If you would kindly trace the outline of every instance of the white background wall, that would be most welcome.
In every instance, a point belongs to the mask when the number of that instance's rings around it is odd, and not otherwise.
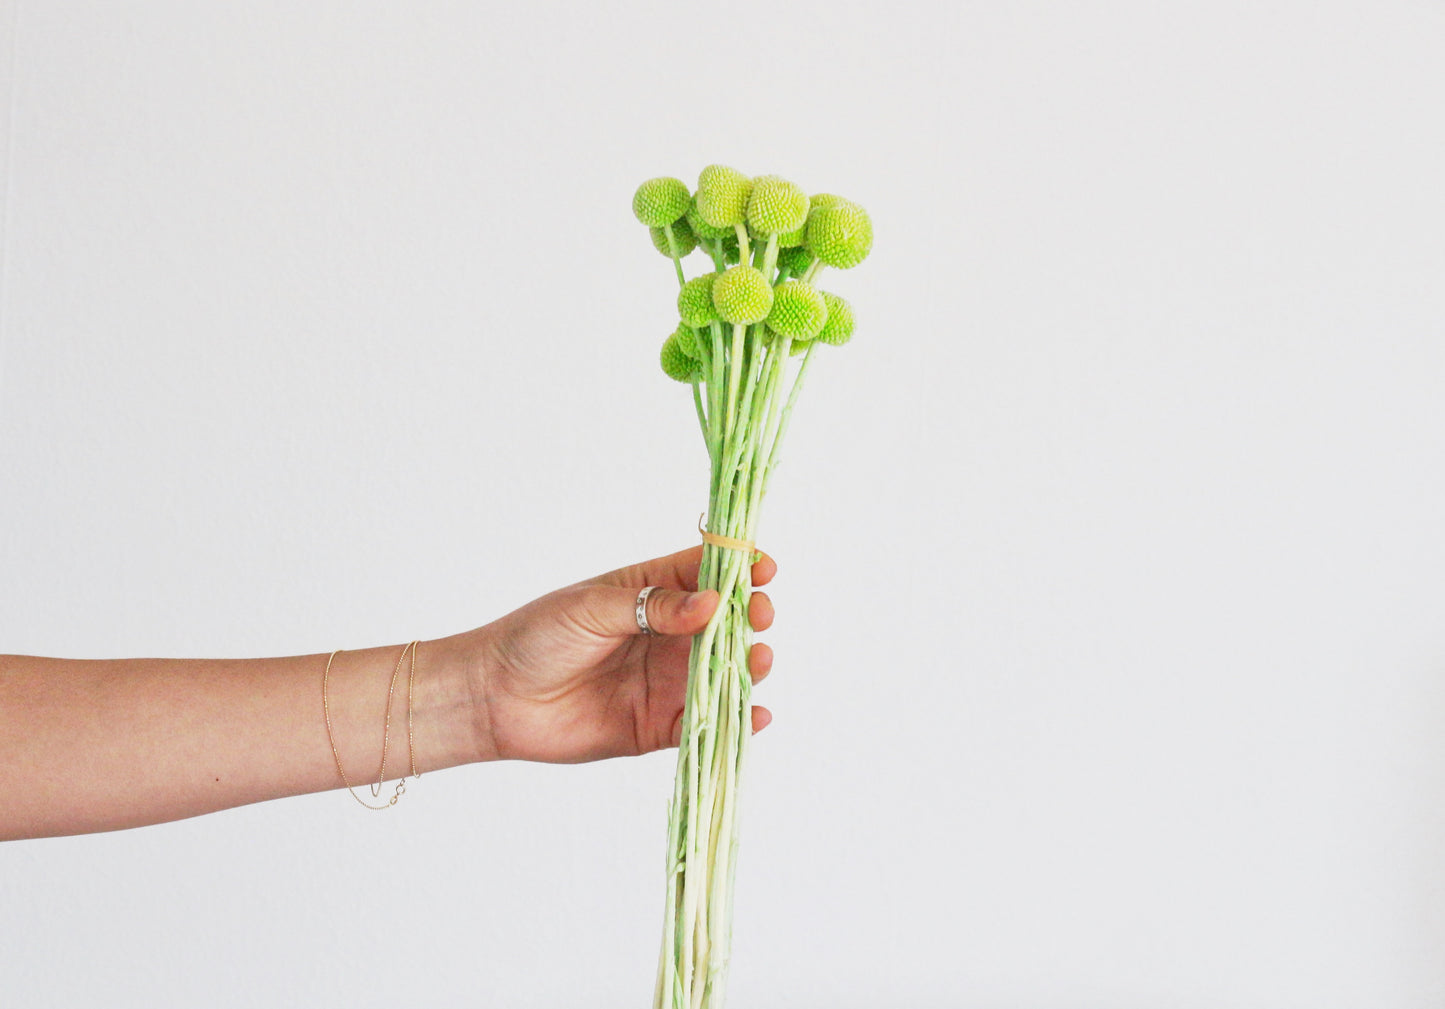
[[[0,2],[4,237],[0,297],[0,651],[76,656],[293,654],[438,636],[486,622],[552,587],[694,541],[706,466],[687,395],[655,369],[676,283],[629,213],[636,182],[721,160],[859,199],[878,226],[873,258],[832,285],[857,305],[860,335],[813,371],[763,523],[762,542],[779,560],[776,673],[758,695],[777,712],[750,765],[732,992],[736,1007],[1420,1007],[1445,1005],[1445,15],[1440,3],[566,5],[562,4],[128,3]],[[373,816],[332,792],[132,832],[0,845],[0,1001],[9,1006],[643,1006],[651,998],[671,753],[584,767],[483,765],[426,776],[393,814]]]

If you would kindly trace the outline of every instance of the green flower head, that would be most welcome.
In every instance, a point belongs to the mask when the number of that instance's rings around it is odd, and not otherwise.
[[[809,211],[810,203],[807,194],[795,184],[777,176],[761,176],[754,180],[746,208],[747,222],[754,231],[764,235],[779,234],[794,231],[805,224]]]
[[[767,318],[773,302],[773,289],[761,271],[749,266],[740,265],[729,269],[716,278],[713,287],[713,300],[719,316],[725,322],[733,324],[752,324]]]
[[[813,339],[822,329],[828,316],[828,307],[822,295],[812,285],[799,281],[789,280],[777,286],[773,293],[773,302],[767,318],[768,327],[776,333],[801,340]]]
[[[810,213],[817,210],[835,206],[852,204],[850,201],[838,195],[823,193],[825,194],[815,194],[810,199]]]
[[[719,317],[713,302],[713,286],[720,274],[715,272],[701,275],[688,281],[680,290],[677,303],[680,317],[686,326],[695,327],[707,326]]]
[[[715,227],[707,223],[698,211],[696,198],[695,196],[685,216],[688,223],[700,239],[709,241],[730,236],[735,239],[736,235],[735,228],[731,226],[721,227]]]
[[[814,338],[820,343],[836,346],[840,346],[848,342],[854,331],[855,320],[851,305],[844,299],[829,292],[820,292],[827,308],[826,322]]]
[[[791,277],[799,277],[803,275],[812,263],[814,258],[811,252],[805,246],[801,246],[780,249],[776,263],[780,269],[787,269]]]
[[[731,227],[744,222],[752,184],[749,178],[736,170],[727,166],[717,164],[708,166],[700,173],[697,192],[697,212],[706,223],[717,228]]]
[[[660,353],[661,368],[668,377],[680,382],[690,383],[700,376],[697,362],[688,356],[681,347],[675,333],[664,341]]]
[[[671,224],[674,242],[677,248],[677,256],[682,257],[688,255],[697,247],[698,241],[685,219],[680,219]],[[650,230],[652,241],[655,247],[662,255],[672,257],[665,229],[661,227],[655,227]]]
[[[799,356],[806,352],[813,342],[809,340],[795,339],[791,342],[790,356]],[[764,346],[771,347],[775,340],[779,339],[780,335],[765,327],[763,331],[762,341]]]
[[[778,234],[777,243],[780,250],[804,246],[806,238],[806,219],[799,227],[791,231]]]
[[[855,204],[842,203],[813,210],[808,217],[807,232],[807,245],[814,255],[826,265],[837,268],[850,268],[857,265],[870,253],[873,237],[871,220],[864,209]]]
[[[678,327],[672,336],[676,338],[678,346],[685,355],[695,362],[700,362],[702,358],[702,350],[699,341],[699,331],[683,322]]]
[[[723,240],[723,254],[724,262],[730,265],[734,265],[740,263],[741,259],[741,253],[739,244],[735,234],[729,238]]]
[[[678,179],[670,177],[659,177],[644,182],[636,190],[633,201],[633,212],[641,223],[651,228],[658,228],[676,221],[686,213],[691,201],[691,195],[685,183]]]

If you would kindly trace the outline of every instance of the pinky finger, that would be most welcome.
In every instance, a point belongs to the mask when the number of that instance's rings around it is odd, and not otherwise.
[[[760,706],[754,706],[752,709],[752,722],[754,734],[760,732],[772,722],[773,718],[771,711],[768,708]]]

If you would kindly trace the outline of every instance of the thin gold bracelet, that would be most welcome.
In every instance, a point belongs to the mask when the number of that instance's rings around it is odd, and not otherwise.
[[[406,645],[394,668],[388,695],[387,709],[384,724],[382,757],[378,782],[372,789],[373,797],[379,797],[381,788],[384,783],[389,741],[389,725],[396,678],[409,649],[411,654],[407,696],[407,730],[411,777],[418,780],[421,775],[416,768],[412,712],[418,640]],[[366,809],[381,811],[394,806],[406,790],[406,775],[398,781],[394,794],[384,805],[369,804],[357,794],[345,774],[336,744],[329,709],[328,691],[329,675],[334,659],[342,650],[338,649],[330,653],[323,676],[322,692],[324,713],[328,737],[339,776],[352,797]]]

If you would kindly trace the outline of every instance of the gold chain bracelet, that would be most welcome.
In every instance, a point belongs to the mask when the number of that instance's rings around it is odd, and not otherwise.
[[[384,723],[382,757],[377,783],[371,787],[373,797],[379,797],[385,779],[389,742],[389,726],[396,682],[401,666],[410,650],[411,656],[407,695],[407,732],[411,777],[418,780],[421,776],[416,766],[412,715],[417,646],[420,642],[414,641],[405,646],[394,668],[389,689]],[[342,650],[338,649],[330,654],[323,676],[322,692],[324,713],[328,737],[337,769],[343,784],[354,799],[365,808],[380,811],[394,806],[406,790],[406,775],[398,781],[394,794],[384,805],[369,804],[357,794],[345,774],[335,741],[329,708],[328,691],[329,675],[334,659]]]

